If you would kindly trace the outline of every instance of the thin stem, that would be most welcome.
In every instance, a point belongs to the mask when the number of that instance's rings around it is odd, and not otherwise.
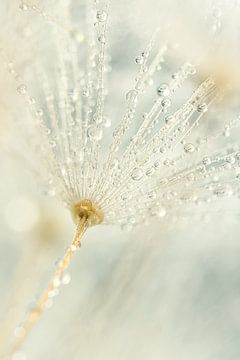
[[[82,217],[79,222],[76,229],[75,235],[72,242],[70,247],[67,250],[61,261],[59,262],[58,267],[53,277],[49,283],[47,287],[43,292],[33,310],[29,314],[25,322],[21,327],[19,332],[19,336],[13,345],[10,355],[14,354],[18,350],[19,350],[25,341],[32,329],[34,325],[38,323],[41,317],[45,310],[49,299],[51,299],[54,294],[55,290],[59,287],[61,283],[61,279],[64,272],[69,266],[72,257],[76,250],[80,249],[81,245],[81,239],[86,230],[88,226],[88,221],[86,217]]]

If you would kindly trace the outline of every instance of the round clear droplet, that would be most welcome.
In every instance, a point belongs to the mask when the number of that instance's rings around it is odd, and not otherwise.
[[[26,85],[22,84],[18,86],[17,89],[18,93],[23,95],[26,94],[27,90],[27,89]]]
[[[174,121],[175,117],[172,115],[168,115],[170,116],[166,116],[165,121],[166,124],[172,124]]]
[[[89,97],[90,94],[89,89],[85,88],[82,92],[82,95],[85,97]]]
[[[193,153],[195,150],[195,146],[191,143],[187,143],[186,145],[185,143],[184,150],[186,153]]]
[[[100,22],[105,22],[107,19],[107,13],[103,10],[99,10],[98,12],[97,10],[96,19]]]
[[[169,96],[170,92],[170,88],[168,84],[166,83],[164,83],[160,85],[157,89],[157,94],[162,97],[165,97]]]
[[[137,94],[138,94],[136,90],[131,90],[127,92],[126,96],[126,100],[129,102],[135,102],[137,99]]]
[[[135,168],[132,172],[131,177],[133,180],[138,181],[142,179],[143,175],[143,171],[139,168]]]
[[[137,56],[135,59],[135,63],[139,65],[142,65],[144,60],[143,56],[141,55]]]
[[[208,107],[206,103],[202,103],[204,104],[200,104],[197,106],[197,110],[199,113],[203,113],[207,112],[208,108]]]
[[[105,44],[106,42],[106,37],[104,35],[100,35],[98,38],[98,40],[100,43]]]

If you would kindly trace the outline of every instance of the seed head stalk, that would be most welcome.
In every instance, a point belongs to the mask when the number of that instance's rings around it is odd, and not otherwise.
[[[13,354],[20,349],[26,340],[30,333],[33,327],[38,323],[46,308],[49,299],[54,296],[55,290],[60,286],[62,277],[64,272],[66,271],[75,252],[80,249],[81,245],[81,239],[85,232],[88,226],[88,217],[84,216],[79,219],[74,237],[70,247],[68,248],[63,257],[60,261],[58,265],[57,269],[53,277],[46,288],[43,292],[33,310],[29,314],[25,322],[20,328],[19,335],[15,342],[9,355],[6,359],[10,359]]]

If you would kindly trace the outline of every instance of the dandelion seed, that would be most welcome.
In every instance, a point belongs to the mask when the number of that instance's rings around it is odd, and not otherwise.
[[[32,116],[33,123],[31,129],[33,135],[31,139],[37,164],[42,165],[43,173],[47,174],[47,185],[51,177],[51,189],[67,206],[77,227],[73,241],[60,262],[52,279],[23,326],[26,331],[24,336],[15,344],[14,351],[20,347],[34,324],[38,322],[49,301],[49,294],[54,294],[59,287],[73,255],[81,246],[81,239],[88,227],[100,224],[118,224],[127,231],[151,217],[158,219],[171,218],[171,214],[186,207],[214,201],[218,198],[234,196],[240,194],[239,181],[235,174],[239,167],[239,146],[234,147],[230,145],[207,154],[205,150],[208,143],[214,144],[223,134],[223,129],[197,143],[194,134],[203,117],[207,116],[209,108],[223,95],[223,91],[215,81],[211,74],[197,86],[189,97],[177,107],[173,106],[175,94],[197,73],[196,67],[188,61],[171,74],[169,81],[159,86],[140,123],[137,119],[138,107],[144,95],[148,90],[155,73],[163,66],[168,47],[165,43],[160,48],[156,42],[159,32],[155,34],[142,54],[134,60],[138,65],[135,86],[126,93],[126,111],[115,130],[106,157],[102,147],[105,129],[110,125],[105,108],[106,87],[105,80],[105,72],[107,48],[107,26],[109,3],[102,9],[97,8],[94,15],[95,33],[85,44],[87,56],[84,71],[78,67],[78,43],[71,43],[73,50],[71,55],[64,53],[64,47],[59,46],[58,54],[60,63],[57,84],[57,91],[51,88],[51,83],[47,76],[43,74],[42,87],[45,103],[44,109],[37,101],[29,101],[32,97],[28,86],[19,83],[17,88],[20,95],[24,98]],[[230,121],[226,124],[228,134],[239,125],[239,118]],[[128,137],[133,125],[137,128],[129,142]],[[92,59],[97,59],[97,64]]]

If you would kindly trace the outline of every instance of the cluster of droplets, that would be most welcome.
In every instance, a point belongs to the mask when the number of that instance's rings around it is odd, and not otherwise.
[[[112,197],[106,208],[109,213],[109,221],[114,222],[117,216],[123,227],[129,231],[134,224],[147,220],[151,216],[165,217],[172,214],[172,210],[179,209],[184,204],[193,203],[197,205],[210,202],[216,197],[236,195],[238,187],[233,191],[231,185],[220,180],[226,172],[228,176],[233,176],[231,180],[236,180],[231,171],[239,172],[239,164],[234,160],[238,153],[231,153],[224,157],[213,156],[211,162],[215,162],[214,166],[206,168],[204,164],[206,157],[200,162],[193,164],[189,159],[189,155],[196,153],[201,153],[207,142],[212,142],[222,136],[226,136],[226,132],[239,125],[239,117],[226,124],[223,130],[208,138],[199,140],[194,144],[186,140],[199,124],[201,117],[207,113],[210,104],[218,98],[219,93],[213,79],[206,79],[183,106],[171,115],[165,117],[165,124],[153,136],[148,143],[142,140],[148,129],[150,134],[158,122],[153,122],[154,126],[150,127],[150,123],[138,130],[134,136],[134,143],[137,147],[133,148],[131,142],[124,154],[122,161],[115,159],[115,163],[112,182],[107,182],[118,189],[107,193],[106,197]],[[161,100],[169,97],[174,88],[163,82],[157,89],[157,93]],[[214,185],[211,194],[205,195],[209,187],[204,187],[204,181],[214,176]],[[186,75],[194,75],[197,71],[191,64],[187,64],[183,72]],[[167,167],[170,176],[163,177]],[[173,79],[182,78],[174,73]],[[181,87],[183,81],[175,87]],[[179,148],[179,155],[174,151]],[[117,183],[113,177],[117,176]],[[184,148],[181,153],[181,144]],[[227,154],[230,149],[225,149]],[[141,141],[137,142],[139,136]],[[140,133],[142,128],[144,132]]]
[[[138,107],[147,92],[151,90],[156,78],[161,76],[168,53],[173,50],[168,42],[158,43],[160,33],[158,29],[147,46],[135,59],[137,70],[134,86],[126,93],[126,109],[122,119],[114,130],[107,157],[103,158],[101,143],[105,130],[111,123],[105,111],[105,100],[107,89],[105,77],[110,68],[107,47],[107,26],[109,14],[109,3],[99,6],[97,2],[94,9],[90,8],[86,25],[88,29],[85,59],[79,60],[79,48],[83,44],[75,41],[71,42],[70,51],[64,51],[61,38],[57,39],[60,65],[59,88],[59,100],[51,87],[46,73],[41,75],[46,105],[42,107],[37,105],[37,100],[31,96],[27,86],[9,62],[7,66],[17,82],[17,91],[25,99],[41,141],[40,152],[34,137],[32,144],[44,159],[47,170],[50,193],[59,195],[68,207],[83,199],[90,199],[103,211],[105,223],[119,223],[127,229],[154,216],[161,218],[169,216],[185,205],[208,203],[216,198],[236,195],[239,191],[239,149],[232,146],[222,150],[208,153],[208,146],[214,144],[222,137],[229,137],[231,130],[239,127],[239,118],[231,120],[213,134],[196,138],[196,130],[211,107],[223,94],[211,76],[203,81],[180,105],[175,105],[175,97],[184,87],[185,83],[193,85],[199,82],[196,66],[188,61],[171,73],[168,80],[158,82],[152,102],[144,113],[138,114]],[[130,137],[128,135],[133,126],[137,128]],[[215,11],[215,18],[221,17]],[[95,24],[92,28],[92,18]]]
[[[46,73],[40,71],[39,76],[44,97],[45,105],[39,106],[37,100],[31,95],[30,91],[11,63],[5,59],[5,64],[17,83],[17,91],[25,100],[32,117],[31,131],[37,130],[39,141],[35,142],[37,137],[26,135],[38,156],[44,159],[46,169],[47,167],[49,194],[59,195],[67,205],[71,204],[76,193],[75,189],[76,179],[80,178],[82,182],[77,184],[81,189],[77,192],[79,198],[85,198],[85,192],[93,186],[90,181],[94,181],[100,148],[100,142],[103,136],[104,129],[108,128],[111,124],[109,117],[104,114],[104,105],[106,93],[104,74],[110,69],[109,62],[109,56],[106,50],[106,38],[108,11],[109,3],[100,8],[90,9],[87,18],[87,22],[91,22],[91,27],[88,33],[88,40],[84,44],[87,53],[84,64],[79,61],[79,43],[74,40],[69,43],[69,39],[63,41],[61,36],[56,43],[60,63],[59,88],[59,96],[57,97],[50,85],[49,79]],[[71,51],[71,57],[69,60],[68,51],[64,51],[66,45]],[[29,9],[30,3],[24,2],[24,10]],[[92,27],[92,18],[95,18],[94,31]],[[79,66],[84,67],[85,71],[79,71]],[[72,194],[69,200],[69,193],[70,189]],[[86,178],[91,180],[85,183]],[[71,73],[67,72],[72,68]]]
[[[31,119],[26,121],[27,128],[20,123],[22,133],[26,132],[27,138],[34,153],[36,169],[41,175],[40,162],[44,168],[47,181],[48,194],[59,196],[70,209],[82,200],[90,200],[103,215],[103,223],[108,224],[119,224],[126,232],[139,223],[146,223],[153,217],[166,222],[197,206],[208,205],[215,201],[240,195],[240,149],[238,144],[221,145],[221,141],[225,140],[240,126],[240,116],[227,121],[211,134],[203,135],[199,130],[200,124],[204,122],[212,106],[217,103],[223,94],[212,76],[201,80],[197,76],[197,67],[188,60],[169,74],[164,82],[160,80],[171,46],[165,42],[158,44],[159,31],[156,32],[145,49],[135,59],[137,73],[133,87],[126,94],[126,107],[123,117],[113,132],[106,159],[103,154],[102,145],[104,129],[109,127],[111,123],[105,111],[107,88],[105,77],[110,68],[109,62],[107,28],[109,13],[109,3],[99,6],[97,0],[93,9],[89,6],[86,26],[88,29],[84,44],[86,55],[80,58],[81,37],[71,36],[63,40],[61,36],[56,35],[56,45],[59,64],[55,91],[47,74],[38,67],[38,76],[41,80],[43,103],[31,94],[30,87],[17,72],[13,64],[2,53],[7,70],[14,78],[17,92],[24,101],[31,115]],[[44,310],[52,306],[54,298],[59,294],[61,286],[70,283],[70,276],[66,271],[71,257],[80,246],[79,240],[68,248],[64,257],[57,265],[56,273],[36,307],[30,314],[30,324],[34,324]],[[27,1],[20,2],[20,9],[24,11],[32,9],[50,21],[58,23],[40,8]],[[157,77],[158,82],[146,110],[142,112],[141,102],[147,92],[152,90]],[[15,328],[15,337],[21,340],[28,334],[27,321]],[[220,15],[216,10],[210,15],[214,32],[220,31],[221,26]],[[174,103],[178,93],[185,89],[184,85],[190,85],[191,91],[179,104]],[[15,360],[23,355],[14,353]],[[94,27],[90,26],[94,18]],[[136,130],[131,133],[133,126]]]

